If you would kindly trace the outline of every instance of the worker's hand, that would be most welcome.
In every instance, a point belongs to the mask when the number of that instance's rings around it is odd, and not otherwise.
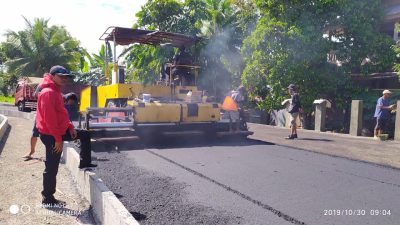
[[[75,129],[71,129],[69,130],[70,132],[70,136],[71,134],[72,139],[76,139],[77,135],[77,133]]]
[[[393,104],[389,106],[389,109],[392,110],[396,109],[396,104]]]
[[[61,153],[63,149],[63,142],[62,141],[60,142],[55,142],[54,151],[56,153]]]

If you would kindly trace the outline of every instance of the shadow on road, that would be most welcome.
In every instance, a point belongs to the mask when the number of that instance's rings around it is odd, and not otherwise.
[[[160,138],[156,140],[152,140],[152,142],[144,141],[134,137],[128,138],[100,138],[92,140],[92,150],[95,152],[101,152],[118,153],[121,151],[128,151],[150,149],[157,149],[186,148],[210,147],[217,146],[241,146],[264,145],[275,145],[272,143],[256,140],[245,138],[231,137],[227,137],[215,139],[210,139],[202,136],[198,136],[190,137],[186,136],[184,137],[176,137]]]
[[[115,192],[113,192],[115,196],[119,199],[124,197],[124,196]]]
[[[325,139],[311,138],[298,138],[298,140],[302,140],[313,141],[318,141],[327,142],[331,142],[334,140],[329,139]]]
[[[147,217],[147,216],[138,212],[136,212],[130,211],[131,215],[138,221],[142,221],[146,219]]]

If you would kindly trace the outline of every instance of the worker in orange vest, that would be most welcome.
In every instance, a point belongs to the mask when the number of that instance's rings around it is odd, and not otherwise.
[[[240,121],[240,115],[239,111],[241,110],[241,106],[244,101],[244,88],[243,86],[239,86],[237,90],[231,91],[230,94],[226,96],[222,105],[222,109],[225,110],[225,113],[230,122],[229,125],[229,132],[234,133],[232,132],[237,132],[239,131]],[[235,123],[236,125],[234,130],[232,124]]]

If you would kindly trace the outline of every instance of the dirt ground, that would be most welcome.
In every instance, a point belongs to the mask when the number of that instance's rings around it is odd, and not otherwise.
[[[55,197],[66,202],[66,206],[62,208],[52,209],[45,209],[41,207],[41,195],[44,165],[43,160],[45,156],[45,151],[44,146],[39,139],[33,160],[26,160],[22,158],[29,150],[29,144],[33,122],[29,120],[19,118],[9,117],[10,128],[0,144],[0,225],[7,224],[13,225],[26,224],[38,225],[41,224],[55,224],[59,225],[84,224],[94,224],[92,214],[89,203],[79,195],[75,184],[65,165],[61,164],[59,170],[57,177],[57,187]]]

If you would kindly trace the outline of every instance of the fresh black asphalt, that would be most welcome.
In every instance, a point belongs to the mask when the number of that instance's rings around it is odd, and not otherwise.
[[[93,155],[99,166],[95,171],[141,224],[394,224],[400,224],[400,178],[398,170],[350,160],[275,145],[261,141],[228,139],[213,141],[201,138],[186,137],[164,139],[162,143],[149,145],[134,139],[118,140],[100,140],[93,142]]]

